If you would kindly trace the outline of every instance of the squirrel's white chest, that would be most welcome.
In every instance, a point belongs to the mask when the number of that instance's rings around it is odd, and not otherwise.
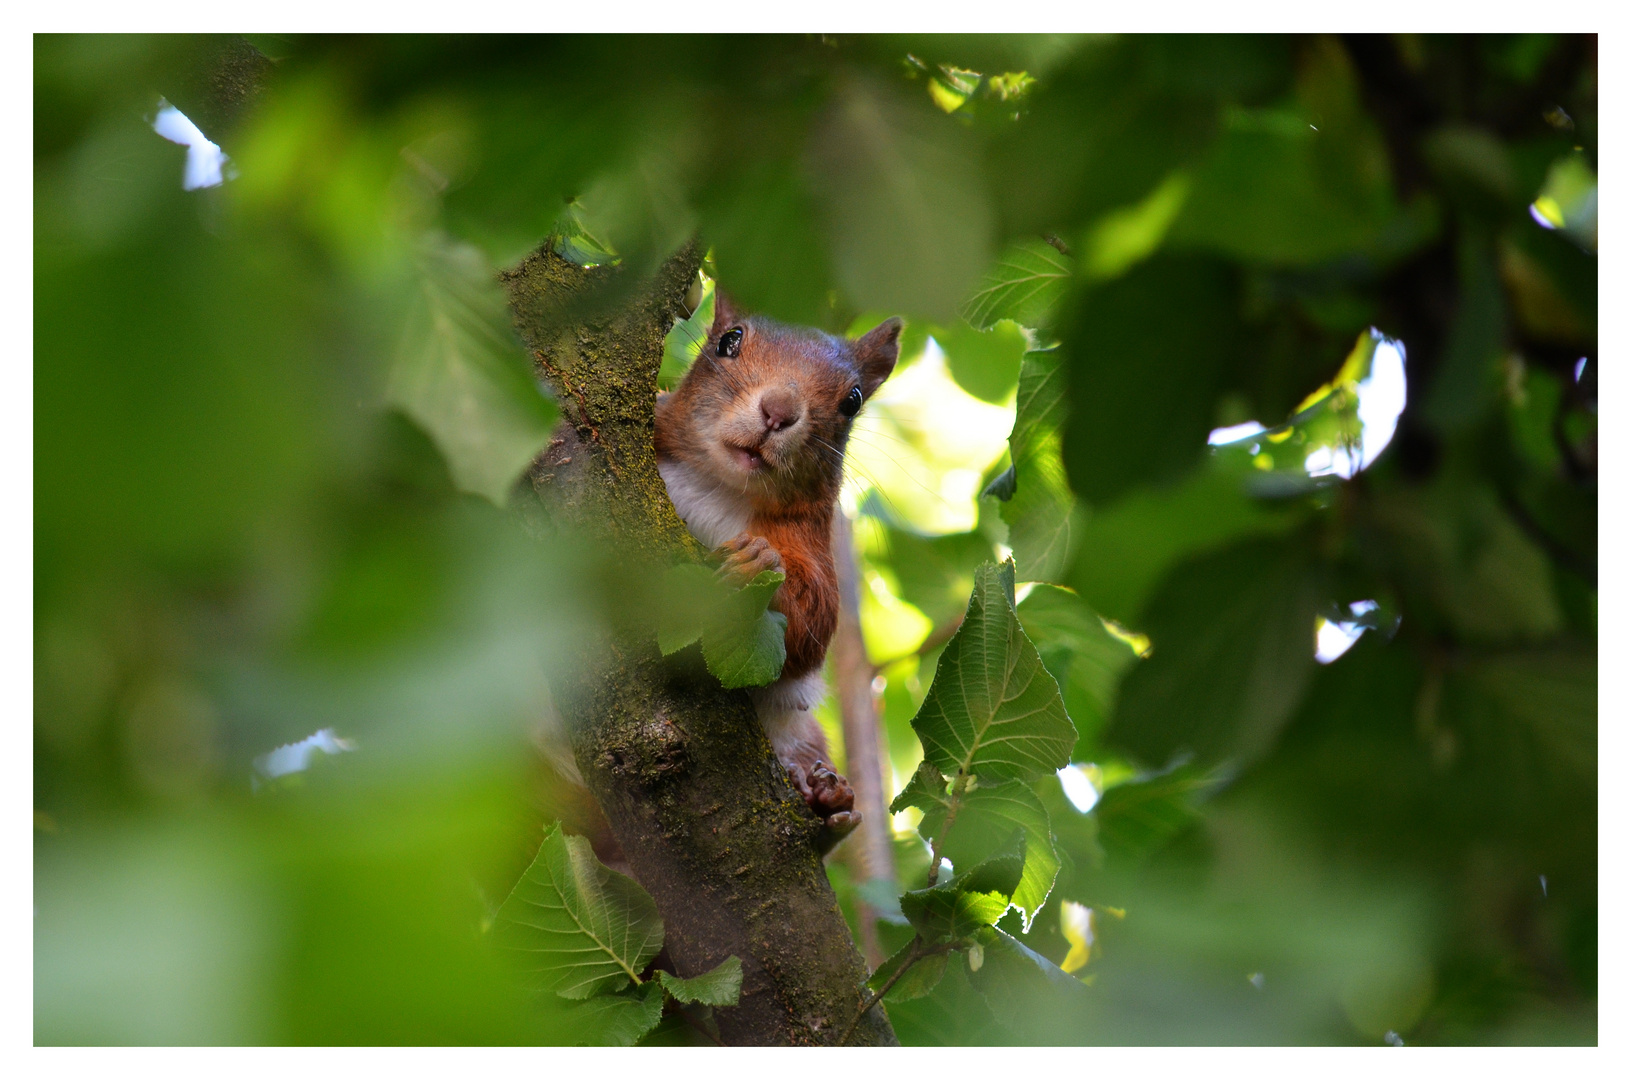
[[[658,468],[670,498],[692,535],[705,545],[713,549],[739,535],[747,528],[752,508],[744,497],[682,462],[659,460]]]

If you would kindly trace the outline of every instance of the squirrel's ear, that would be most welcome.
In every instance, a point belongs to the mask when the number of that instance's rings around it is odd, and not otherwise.
[[[853,344],[861,372],[863,393],[869,399],[873,393],[892,372],[898,359],[899,339],[903,324],[899,317],[892,317],[856,340]]]
[[[740,321],[740,314],[727,295],[716,285],[714,295],[714,319],[710,332],[710,336],[717,336]]]

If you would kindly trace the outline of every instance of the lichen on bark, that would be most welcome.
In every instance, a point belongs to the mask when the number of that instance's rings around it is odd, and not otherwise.
[[[575,760],[637,879],[653,896],[665,920],[667,952],[681,975],[699,975],[734,954],[744,963],[741,1003],[716,1012],[721,1038],[731,1044],[823,1044],[837,1041],[860,1007],[867,974],[813,845],[818,822],[791,787],[743,691],[727,691],[684,655],[662,658],[651,632],[625,610],[601,641],[586,644],[573,686],[558,687],[557,702],[572,733]],[[519,498],[541,502],[544,515],[599,537],[628,567],[633,588],[648,580],[641,568],[703,554],[677,517],[656,469],[652,440],[656,383],[663,343],[701,261],[699,249],[690,245],[645,277],[611,267],[581,268],[546,247],[502,275],[521,334],[564,413],[558,433],[527,473]],[[858,1044],[894,1044],[894,1034],[881,1010],[870,1011],[851,1041]]]

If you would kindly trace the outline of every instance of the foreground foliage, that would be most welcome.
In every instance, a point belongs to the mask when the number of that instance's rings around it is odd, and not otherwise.
[[[35,50],[35,1040],[41,1042],[705,1042],[741,971],[681,979],[649,967],[663,936],[648,897],[560,829],[539,831],[525,734],[581,645],[631,605],[658,611],[664,652],[696,651],[726,686],[761,685],[780,669],[772,579],[729,594],[685,570],[633,597],[616,552],[529,519],[516,481],[573,403],[540,394],[496,277],[543,243],[580,265],[617,263],[634,282],[695,235],[712,251],[696,312],[670,335],[665,382],[691,359],[716,277],[743,308],[840,331],[904,315],[901,367],[860,421],[850,454],[864,621],[897,798],[895,882],[832,880],[884,953],[868,995],[906,1042],[1595,1042],[1597,1033],[1596,48],[1594,37],[1251,37],[702,39],[253,39],[38,38]],[[148,128],[162,94],[228,154],[225,184],[183,192],[183,151]],[[222,55],[257,93],[222,98]]]

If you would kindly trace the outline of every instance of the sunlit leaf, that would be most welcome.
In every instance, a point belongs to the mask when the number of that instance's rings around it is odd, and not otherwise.
[[[533,986],[575,1000],[603,994],[640,982],[639,974],[661,948],[664,925],[650,896],[636,882],[603,866],[584,837],[568,835],[556,824],[546,836],[536,858],[497,913],[494,936],[503,947],[516,953]]]
[[[1014,567],[1011,561],[1000,567],[987,563],[980,568],[964,622],[939,659],[933,684],[913,726],[924,746],[925,757],[946,774],[976,775],[987,781],[1035,779],[1066,764],[1077,737],[1059,695],[1057,684],[1043,667],[1034,646],[1026,639],[1013,608]]]
[[[475,248],[430,236],[421,249],[415,303],[387,386],[387,399],[424,427],[437,442],[459,487],[504,505],[517,478],[546,442],[559,413],[534,377],[514,330],[496,274]]]
[[[910,805],[925,811],[919,830],[954,867],[965,868],[980,864],[1001,852],[1017,832],[1024,837],[1024,861],[1020,880],[1011,893],[1012,904],[1019,910],[1026,930],[1048,898],[1061,866],[1055,850],[1049,816],[1036,794],[1025,783],[977,784],[973,790],[949,790],[946,780],[930,762],[924,762],[891,806],[894,813]]]

